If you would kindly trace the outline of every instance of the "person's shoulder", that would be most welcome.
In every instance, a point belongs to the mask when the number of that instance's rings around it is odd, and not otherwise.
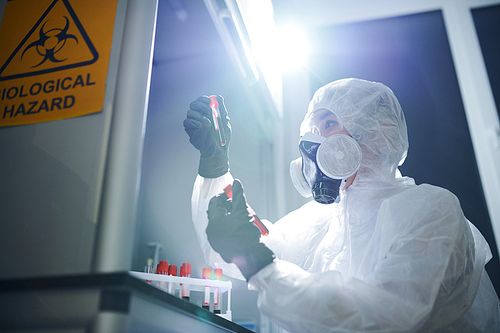
[[[452,192],[442,187],[437,186],[428,184],[421,184],[419,185],[409,186],[403,191],[393,196],[393,200],[411,200],[415,204],[420,204],[428,206],[441,203],[454,204],[459,204],[458,199]]]
[[[439,221],[439,224],[453,225],[456,227],[465,221],[458,198],[450,191],[442,187],[426,184],[410,186],[404,190],[388,199],[383,204],[382,211],[398,221],[407,228],[422,227],[429,224],[433,224]]]

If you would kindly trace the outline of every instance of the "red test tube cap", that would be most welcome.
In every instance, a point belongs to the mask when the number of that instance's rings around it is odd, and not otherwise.
[[[177,276],[177,266],[175,265],[170,265],[168,269],[168,275]]]
[[[220,280],[222,279],[223,271],[222,269],[218,268],[217,267],[214,271],[214,275],[215,279],[219,279]]]
[[[185,276],[187,276],[191,274],[191,264],[189,263],[185,263],[183,264],[184,268],[184,272]]]
[[[210,279],[211,277],[211,268],[203,268],[202,278],[205,279]]]
[[[165,274],[165,276],[168,272],[169,267],[168,262],[169,261],[160,261],[160,262],[157,266],[157,274]]]

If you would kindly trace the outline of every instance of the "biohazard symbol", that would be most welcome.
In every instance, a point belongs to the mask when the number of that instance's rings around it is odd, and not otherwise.
[[[30,30],[0,69],[0,81],[49,73],[89,65],[95,63],[99,56],[95,48],[68,0],[54,0]]]
[[[49,60],[56,63],[64,61],[68,59],[60,59],[55,58],[55,54],[61,50],[64,46],[68,38],[74,39],[78,44],[78,39],[73,35],[67,33],[69,26],[69,20],[65,15],[66,24],[63,29],[54,28],[44,32],[44,28],[48,21],[46,21],[39,31],[39,38],[37,41],[33,42],[25,48],[21,56],[21,60],[27,51],[33,47],[35,47],[38,54],[43,57],[42,61],[38,64],[31,67],[37,67],[44,63],[47,60]]]

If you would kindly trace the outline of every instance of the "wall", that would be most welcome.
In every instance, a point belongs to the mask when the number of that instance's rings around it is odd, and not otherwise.
[[[111,49],[106,95],[103,112],[81,117],[37,124],[7,127],[0,128],[0,245],[0,278],[5,278],[84,273],[90,273],[96,226],[99,208],[101,188],[115,86],[120,48],[119,43]],[[119,1],[115,23],[114,40],[119,40],[122,33],[126,7],[126,2]],[[3,10],[6,1],[1,1],[0,6]]]

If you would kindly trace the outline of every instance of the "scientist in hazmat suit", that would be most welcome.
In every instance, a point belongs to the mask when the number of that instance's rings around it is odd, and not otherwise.
[[[258,306],[261,313],[289,332],[499,332],[499,301],[484,266],[492,256],[488,245],[480,233],[464,216],[457,198],[447,190],[426,184],[416,185],[411,178],[401,176],[398,169],[406,157],[408,146],[406,123],[401,107],[392,91],[383,84],[356,79],[344,79],[325,85],[314,94],[301,127],[299,146],[301,158],[291,163],[292,178],[299,192],[315,198],[300,208],[290,213],[274,224],[266,223],[270,233],[265,237],[251,224],[241,183],[233,179],[229,171],[227,145],[221,146],[215,138],[208,98],[202,96],[191,104],[184,125],[192,143],[202,154],[192,196],[192,214],[198,238],[208,264],[223,268],[226,274],[247,279],[250,288],[258,291]],[[220,125],[230,140],[229,120],[221,97],[218,97],[223,120]],[[226,185],[232,183],[232,200],[222,191]]]

